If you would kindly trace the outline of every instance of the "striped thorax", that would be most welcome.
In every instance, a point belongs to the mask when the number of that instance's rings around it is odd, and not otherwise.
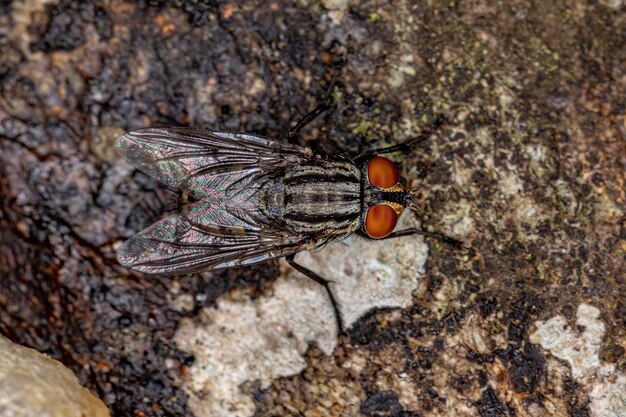
[[[350,160],[326,160],[318,156],[287,171],[283,177],[274,179],[266,184],[263,192],[259,194],[260,204],[265,214],[282,223],[295,232],[338,237],[360,230],[374,238],[390,232],[405,206],[405,188],[394,166],[386,159],[377,157],[358,166]],[[382,231],[367,230],[377,223]]]

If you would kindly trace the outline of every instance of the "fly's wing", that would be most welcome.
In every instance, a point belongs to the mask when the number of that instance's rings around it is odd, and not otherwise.
[[[179,213],[170,216],[154,224],[126,241],[116,255],[120,263],[139,271],[149,273],[188,273],[214,269],[250,265],[313,247],[314,245],[307,237],[274,227],[263,221],[261,213],[249,210],[238,210],[224,204],[220,205],[199,201],[187,207]]]
[[[144,128],[127,133],[119,138],[116,143],[116,149],[121,156],[140,170],[167,185],[188,190],[192,196],[198,199],[205,198],[228,198],[230,193],[256,186],[260,180],[271,174],[297,164],[304,159],[312,157],[313,153],[310,149],[296,145],[275,141],[261,136],[224,132],[197,130],[185,128]]]
[[[127,240],[116,254],[121,264],[146,273],[185,273],[253,264],[309,248],[314,246],[307,237],[295,234],[268,220],[260,211],[258,195],[259,185],[271,180],[276,175],[312,156],[312,151],[307,148],[275,141],[259,136],[221,132],[203,131],[180,128],[154,129],[150,128],[127,133],[118,139],[116,146],[119,153],[139,169],[163,183],[183,189],[198,201],[185,207],[180,213],[169,216]]]

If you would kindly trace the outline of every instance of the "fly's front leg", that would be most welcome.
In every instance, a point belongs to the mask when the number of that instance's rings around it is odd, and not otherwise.
[[[313,280],[324,287],[328,295],[333,307],[334,312],[336,319],[338,330],[338,335],[344,334],[344,327],[342,317],[336,300],[333,293],[328,285],[333,282],[328,280],[327,280],[316,273],[305,267],[295,262],[295,254],[291,254],[286,257],[287,262],[295,269],[307,277]]]
[[[446,119],[443,115],[439,115],[431,125],[418,136],[396,145],[378,149],[371,149],[363,152],[356,157],[354,161],[362,161],[376,155],[401,151],[406,153],[419,143],[426,140],[443,125]]]
[[[454,247],[457,249],[463,249],[463,242],[459,240],[445,235],[441,233],[435,232],[429,232],[421,229],[413,228],[402,230],[394,232],[387,236],[381,239],[376,239],[379,240],[394,238],[411,235],[422,235],[422,236],[434,238]]]
[[[321,102],[314,110],[310,112],[289,131],[288,135],[288,139],[289,143],[295,144],[299,144],[298,134],[302,128],[309,124],[313,121],[323,113],[331,107],[326,104]]]
[[[289,143],[294,144],[300,144],[299,142],[298,135],[301,130],[316,119],[323,113],[331,108],[330,99],[331,94],[334,89],[336,77],[333,73],[333,77],[328,87],[323,100],[316,108],[304,116],[304,118],[297,123],[288,133],[288,139]]]

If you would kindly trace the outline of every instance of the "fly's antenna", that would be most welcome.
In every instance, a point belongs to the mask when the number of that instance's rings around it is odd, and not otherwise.
[[[407,194],[406,201],[405,199],[406,205],[406,206],[412,210],[417,211],[422,217],[426,217],[426,215],[424,211],[420,208],[414,200],[415,196],[413,192],[417,192],[421,187],[421,186],[413,190],[410,190]]]
[[[410,209],[418,212],[422,217],[426,217],[426,213],[418,206],[415,200],[419,192],[423,187],[427,179],[423,179],[425,180],[417,187],[410,190],[406,193],[405,200],[405,205]]]

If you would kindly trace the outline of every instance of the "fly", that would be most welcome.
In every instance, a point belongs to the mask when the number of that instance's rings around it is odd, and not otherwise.
[[[461,242],[441,234],[415,228],[394,231],[398,218],[406,207],[417,209],[413,201],[414,190],[408,190],[393,161],[379,155],[408,149],[429,137],[444,122],[441,116],[425,133],[402,144],[364,152],[354,157],[324,155],[297,144],[297,132],[327,108],[321,105],[303,119],[289,134],[289,142],[283,142],[256,135],[184,128],[145,128],[126,133],[117,140],[116,147],[121,156],[139,169],[167,186],[180,189],[183,194],[183,203],[179,211],[157,222],[124,242],[116,254],[120,264],[141,272],[152,274],[188,273],[258,264],[274,258],[284,257],[296,270],[325,287],[333,306],[339,331],[343,332],[343,324],[336,300],[326,279],[294,261],[296,254],[357,233],[367,239],[383,239],[416,234],[436,238],[457,247],[461,247]]]

